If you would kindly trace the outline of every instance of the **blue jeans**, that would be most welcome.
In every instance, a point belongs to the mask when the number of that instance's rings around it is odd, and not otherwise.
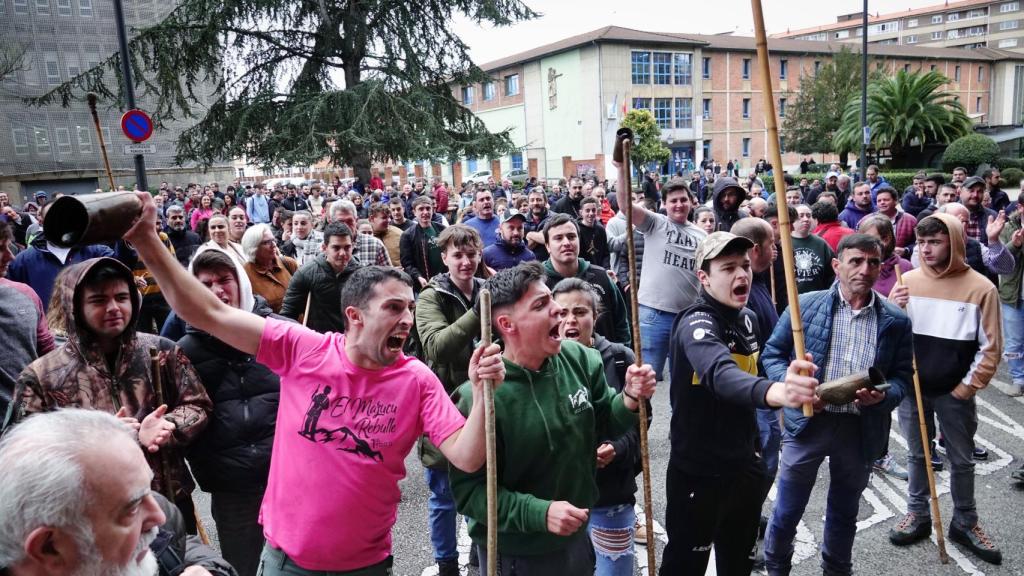
[[[596,554],[596,576],[634,576],[634,548],[633,543],[636,517],[633,504],[620,504],[611,506],[592,508],[587,529]]]
[[[677,313],[655,309],[641,304],[639,308],[639,319],[641,335],[643,357],[645,361],[651,365],[655,372],[659,381],[663,380],[664,370],[668,357],[672,328]]]
[[[766,469],[769,483],[773,482],[778,471],[779,455],[782,437],[778,416],[780,409],[757,409],[756,414],[759,433],[759,439],[762,456]]]
[[[1019,386],[1024,385],[1024,305],[1018,308],[1005,304],[1001,304],[1004,345],[1003,356],[1007,363],[1013,384]]]
[[[426,468],[425,473],[426,480],[431,494],[428,501],[428,511],[430,526],[430,537],[434,553],[434,557],[437,562],[458,560],[457,539],[457,514],[454,500],[451,492],[448,472]]]
[[[938,397],[922,396],[927,421],[932,421],[931,412],[937,417],[945,443],[947,455],[950,465],[950,491],[954,507],[952,523],[965,530],[969,530],[977,524],[978,517],[974,493],[974,437],[978,424],[975,399],[960,400],[947,393]],[[908,395],[900,404],[898,411],[901,430],[908,443],[908,470],[909,476],[907,509],[921,517],[930,517],[929,498],[930,494],[920,435],[920,428],[916,400],[913,395]]]
[[[777,482],[777,497],[764,542],[766,566],[770,575],[785,575],[790,573],[797,525],[804,513],[822,461],[828,456],[830,474],[822,551],[822,567],[827,573],[852,574],[852,554],[860,497],[868,482],[873,462],[865,457],[862,449],[860,416],[822,412],[812,417],[798,438],[786,433],[782,442],[782,453]]]

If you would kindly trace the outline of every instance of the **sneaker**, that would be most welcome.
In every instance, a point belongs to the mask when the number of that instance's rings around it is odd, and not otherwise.
[[[999,565],[1003,559],[1001,553],[978,523],[972,529],[966,531],[952,523],[949,528],[948,535],[949,539],[965,547],[981,559],[989,563]]]
[[[973,451],[973,459],[980,461],[987,461],[989,454],[988,450],[982,447],[976,446]]]
[[[1024,482],[1024,464],[1019,468],[1011,473],[1011,478],[1019,482]]]
[[[460,576],[460,570],[458,560],[438,561],[438,576]]]
[[[924,539],[930,536],[932,530],[930,518],[926,516],[920,516],[912,512],[908,512],[889,532],[889,539],[892,544],[899,546],[904,546],[912,544]]]
[[[646,528],[645,524],[638,519],[635,523],[634,530],[634,542],[641,545],[647,545],[647,539]]]
[[[933,449],[931,453],[932,468],[936,472],[942,471],[944,468],[944,462],[935,450]]]
[[[875,461],[873,467],[875,471],[881,474],[886,474],[895,478],[906,481],[909,478],[907,470],[900,465],[891,454],[888,454],[880,459]]]
[[[767,530],[768,524],[768,519],[765,515],[761,515],[759,522],[758,535],[757,540],[763,540],[765,536]]]
[[[1009,392],[1008,391],[1008,395],[1012,397],[1017,397],[1024,396],[1024,383],[1013,383]]]

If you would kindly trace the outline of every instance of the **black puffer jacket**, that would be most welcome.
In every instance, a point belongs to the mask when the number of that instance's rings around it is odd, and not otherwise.
[[[150,548],[157,559],[159,568],[158,576],[178,576],[188,567],[196,566],[204,568],[214,576],[238,576],[236,570],[213,549],[203,544],[199,536],[187,534],[181,512],[163,496],[157,492],[152,492],[153,496],[166,516],[166,522],[160,527],[157,538],[150,544]],[[0,569],[0,575],[5,573]]]
[[[309,317],[306,322],[307,327],[321,333],[332,332],[344,332],[344,318],[340,303],[341,288],[349,276],[362,265],[354,256],[341,273],[336,273],[326,261],[326,255],[320,254],[315,260],[307,262],[298,268],[289,284],[280,313],[283,316],[297,321],[304,314],[308,296],[311,292],[313,296],[310,304]]]
[[[203,434],[192,445],[187,457],[194,475],[202,490],[208,492],[263,492],[267,483],[279,398],[279,377],[250,356],[189,325],[185,335],[178,343],[194,366],[214,405],[213,413]],[[273,314],[263,298],[258,296],[253,312],[264,317],[282,318]]]

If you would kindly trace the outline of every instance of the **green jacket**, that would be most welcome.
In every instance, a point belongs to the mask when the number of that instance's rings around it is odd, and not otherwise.
[[[556,551],[568,545],[573,538],[554,535],[547,530],[546,515],[551,501],[567,501],[580,508],[591,508],[598,500],[595,451],[598,439],[617,436],[637,427],[638,416],[624,407],[622,396],[607,386],[600,352],[571,341],[563,341],[560,353],[546,360],[539,371],[529,371],[505,359],[506,378],[495,392],[496,443],[498,468],[498,548],[501,553],[516,555],[537,555]],[[470,537],[479,545],[486,544],[486,475],[484,467],[471,475],[451,467],[451,487],[458,511],[468,517]],[[467,382],[456,393],[460,410],[467,415],[472,403],[472,392]]]
[[[420,359],[429,366],[438,377],[449,394],[455,391],[460,385],[468,380],[468,367],[474,348],[474,343],[480,336],[480,318],[452,281],[448,273],[442,273],[431,279],[428,285],[420,294],[416,305],[415,322],[417,336],[422,351]],[[447,462],[439,450],[424,436],[419,443],[419,455],[423,466],[438,469],[446,469]],[[474,277],[473,299],[475,300],[484,281]]]
[[[1021,302],[1022,275],[1024,275],[1024,248],[1014,246],[1012,239],[1013,234],[1021,228],[1021,216],[1019,212],[1009,218],[1000,236],[1000,240],[1013,256],[1015,260],[1015,265],[1011,275],[999,275],[998,292],[1001,303],[1020,308]]]
[[[578,269],[575,277],[585,281],[596,291],[600,298],[602,309],[595,322],[594,331],[598,334],[613,342],[631,345],[631,335],[629,319],[629,312],[622,295],[616,284],[612,281],[605,269],[578,257]],[[545,284],[552,289],[563,277],[554,268],[552,261],[548,259],[543,264],[546,275]]]

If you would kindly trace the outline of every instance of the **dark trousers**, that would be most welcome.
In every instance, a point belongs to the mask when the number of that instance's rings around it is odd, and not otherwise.
[[[713,544],[715,550],[717,574],[721,576],[749,576],[752,567],[760,516],[762,487],[765,481],[764,467],[760,461],[754,461],[730,475],[714,476],[701,476],[688,474],[669,463],[666,482],[667,502],[665,516],[667,533],[669,541],[664,550],[659,575],[664,576],[704,576]]]
[[[211,495],[211,512],[217,528],[222,554],[225,560],[233,566],[240,576],[256,576],[264,540],[262,528],[258,523],[259,512],[264,493],[214,492]]]
[[[187,534],[194,535],[198,534],[197,522],[195,510],[195,506],[190,494],[176,498],[174,503],[181,513]]]
[[[139,331],[158,335],[171,310],[166,300],[162,294],[151,294],[143,297],[137,325]]]
[[[594,576],[596,558],[594,549],[585,525],[573,535],[566,548],[545,554],[529,555],[515,555],[499,554],[497,565],[497,575],[502,576]],[[477,546],[480,574],[487,573],[487,552],[486,545]]]

